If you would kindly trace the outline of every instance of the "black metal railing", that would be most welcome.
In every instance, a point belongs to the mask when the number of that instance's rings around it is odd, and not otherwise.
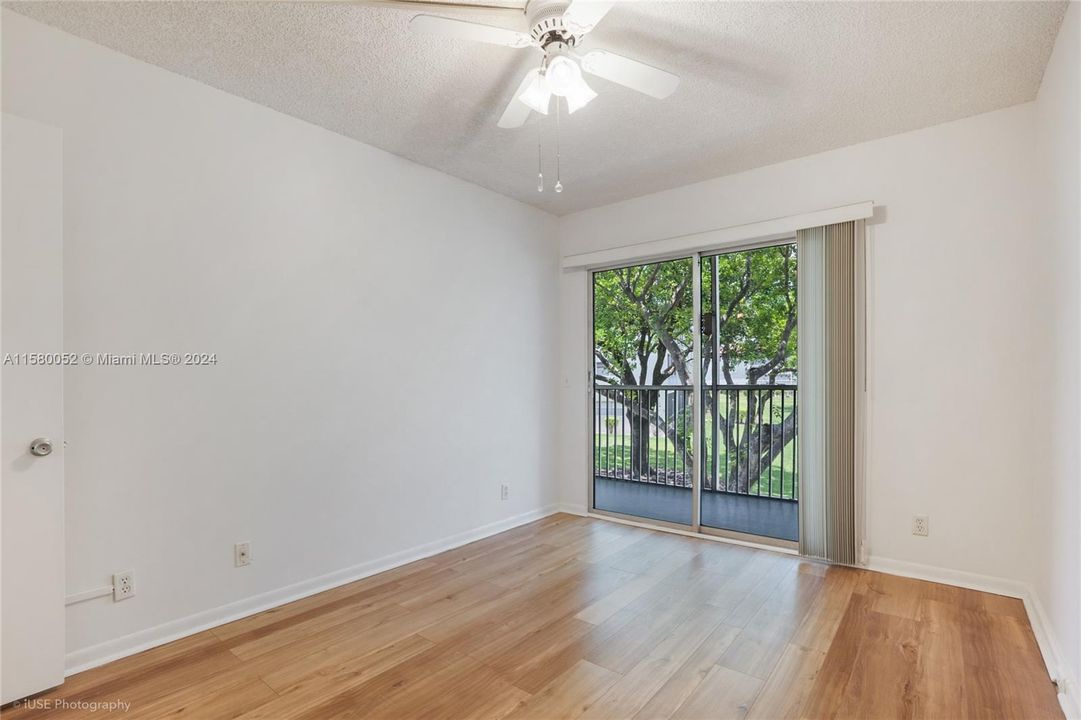
[[[693,431],[692,388],[688,386],[632,386],[596,385],[594,393],[595,430],[594,467],[596,476],[691,488]]]
[[[708,385],[703,388],[705,407],[703,415],[703,489],[792,500],[798,499],[798,477],[797,388],[793,385]]]
[[[795,385],[705,385],[702,390],[702,491],[723,492],[790,500],[798,500],[797,394]],[[594,392],[594,474],[599,477],[687,488],[692,487],[694,431],[691,385],[645,386],[596,385]]]

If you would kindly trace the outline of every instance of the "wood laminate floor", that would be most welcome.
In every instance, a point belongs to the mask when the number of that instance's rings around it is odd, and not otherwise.
[[[848,568],[830,567],[781,554],[561,514],[67,678],[64,686],[36,698],[40,708],[6,708],[4,718],[68,717],[301,719],[388,718],[460,719],[693,718],[1062,718],[1020,600]],[[129,702],[127,710],[110,711],[92,703]]]

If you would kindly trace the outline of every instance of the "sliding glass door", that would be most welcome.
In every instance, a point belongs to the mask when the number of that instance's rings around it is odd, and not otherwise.
[[[692,259],[687,258],[595,272],[593,276],[593,508],[601,511],[689,526],[693,523],[694,361],[693,357],[694,269]]]
[[[788,543],[798,541],[797,398],[796,250],[793,242],[761,248],[649,263],[592,273],[593,368],[592,427],[592,509],[602,512],[675,524],[689,528]]]
[[[702,257],[701,262],[702,425],[703,447],[700,522],[703,527],[783,541],[798,542],[797,387],[797,257],[794,243]]]

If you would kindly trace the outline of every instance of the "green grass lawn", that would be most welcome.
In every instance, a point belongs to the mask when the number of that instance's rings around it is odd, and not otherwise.
[[[798,476],[796,466],[795,443],[790,442],[784,450],[760,476],[757,482],[750,487],[751,494],[767,495],[773,497],[793,499],[798,497]],[[628,470],[631,466],[631,451],[630,438],[615,434],[599,433],[595,435],[594,466],[600,474],[606,469]],[[650,437],[649,466],[654,469],[684,471],[683,461],[668,438]],[[712,435],[707,425],[704,471],[709,475],[712,471]],[[717,466],[720,488],[724,489],[724,474],[727,457],[722,444]],[[689,476],[691,468],[686,466],[685,471]]]

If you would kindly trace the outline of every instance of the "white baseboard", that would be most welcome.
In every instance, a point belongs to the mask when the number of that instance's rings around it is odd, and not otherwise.
[[[65,663],[67,676],[128,656],[297,600],[479,540],[559,512],[571,512],[558,505],[549,506],[508,518],[380,558],[178,619],[95,645],[67,653]]]
[[[1015,580],[872,556],[867,565],[867,569],[885,573],[945,584],[1017,598],[1022,600],[1048,673],[1059,689],[1059,701],[1065,715],[1070,720],[1081,720],[1081,686],[1076,678],[1067,677],[1051,627],[1035,589],[1030,584]]]
[[[559,512],[581,516],[588,516],[587,506],[568,503],[561,503],[557,506]]]
[[[1064,714],[1068,720],[1081,720],[1081,684],[1078,677],[1071,677],[1069,667],[1062,662],[1058,644],[1052,631],[1052,627],[1035,589],[1028,586],[1026,595],[1022,598],[1031,624],[1050,676],[1058,687],[1058,698]]]
[[[866,567],[867,569],[894,575],[929,581],[1023,599],[1031,591],[1027,584],[1014,580],[910,562],[894,560],[872,555]]]

